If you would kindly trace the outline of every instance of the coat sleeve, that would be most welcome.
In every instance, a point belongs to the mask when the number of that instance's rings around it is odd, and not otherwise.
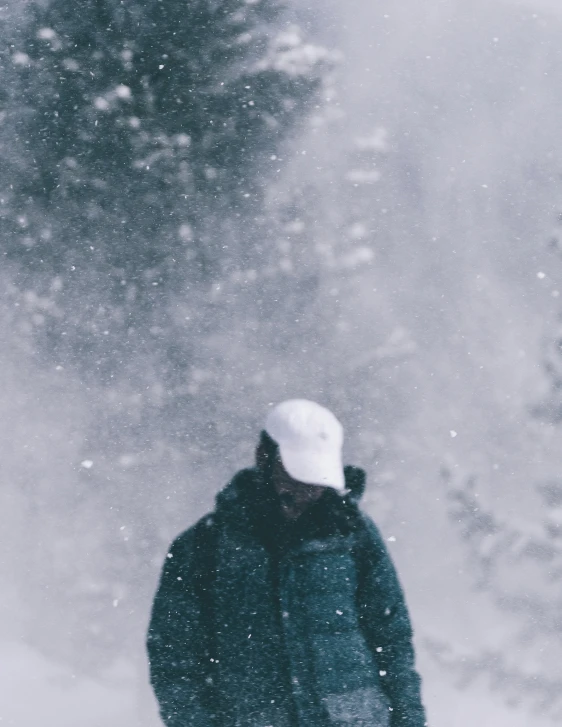
[[[415,667],[415,657],[412,639],[413,635],[409,615],[397,574],[379,531],[371,520],[364,516],[365,525],[364,536],[358,547],[358,609],[362,628],[381,674],[381,684],[389,700],[392,711],[391,720],[392,727],[423,727],[427,724],[421,697],[421,682]]]
[[[204,581],[206,554],[201,552],[199,529],[205,526],[205,520],[179,537],[172,545],[165,560],[153,605],[147,639],[151,683],[159,704],[161,717],[167,727],[210,727],[217,724],[214,709],[213,678],[210,645],[211,636],[202,590],[205,586]]]

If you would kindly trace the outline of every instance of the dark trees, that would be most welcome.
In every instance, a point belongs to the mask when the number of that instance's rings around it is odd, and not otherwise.
[[[67,0],[54,0],[48,4],[32,4],[28,24],[18,32],[3,60],[12,72],[11,98],[5,100],[9,128],[13,133],[8,155],[13,162],[1,180],[5,202],[3,229],[10,234],[6,252],[17,261],[25,257],[26,265],[64,275],[69,267],[103,262],[117,279],[142,283],[145,272],[151,280],[179,269],[181,277],[198,278],[220,268],[221,256],[208,225],[210,215],[236,216],[255,205],[279,145],[312,101],[319,84],[320,50],[303,42],[298,28],[289,24],[276,0],[145,0],[87,0],[78,7]]]

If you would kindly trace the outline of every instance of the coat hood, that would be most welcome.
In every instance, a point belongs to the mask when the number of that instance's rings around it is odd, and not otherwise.
[[[261,471],[256,468],[249,468],[238,472],[227,486],[217,495],[215,515],[220,520],[247,531],[252,534],[268,547],[275,548],[289,541],[351,534],[361,527],[361,518],[358,508],[358,503],[364,491],[366,478],[364,470],[347,465],[344,470],[347,493],[343,495],[328,487],[322,497],[294,523],[289,523],[282,518],[278,497],[270,482],[265,481]]]

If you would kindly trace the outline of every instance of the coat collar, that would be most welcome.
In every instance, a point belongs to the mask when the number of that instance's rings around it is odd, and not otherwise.
[[[216,515],[218,520],[253,537],[270,550],[277,551],[297,547],[301,549],[313,541],[317,550],[318,544],[332,542],[355,533],[362,523],[357,504],[362,492],[365,479],[364,473],[357,468],[346,467],[346,482],[349,492],[345,497],[328,488],[322,498],[307,511],[294,523],[288,523],[282,518],[276,494],[269,482],[265,482],[257,468],[241,470],[217,496]]]

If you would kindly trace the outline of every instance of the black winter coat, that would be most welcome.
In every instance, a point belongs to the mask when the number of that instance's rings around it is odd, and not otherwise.
[[[244,470],[218,495],[216,511],[178,537],[168,553],[154,603],[147,641],[152,683],[166,727],[423,727],[425,720],[418,675],[415,670],[410,621],[396,573],[378,530],[349,497],[343,498],[331,489],[292,526],[283,523],[275,497],[256,470]]]

